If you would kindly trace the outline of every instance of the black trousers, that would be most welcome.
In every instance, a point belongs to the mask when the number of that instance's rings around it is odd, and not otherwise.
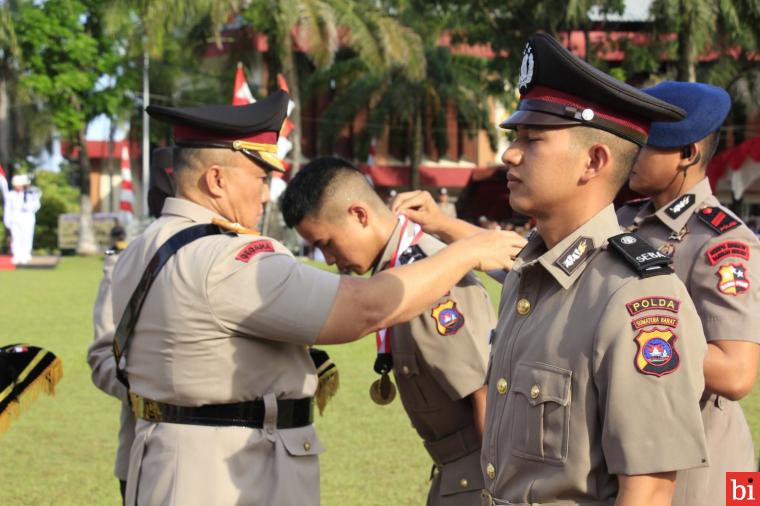
[[[120,485],[120,489],[122,500],[122,505],[126,504],[125,503],[126,483],[126,481],[119,480]]]

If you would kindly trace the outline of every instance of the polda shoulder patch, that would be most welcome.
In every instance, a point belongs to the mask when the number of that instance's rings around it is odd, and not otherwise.
[[[613,237],[609,238],[610,249],[624,259],[638,274],[640,278],[645,278],[653,276],[672,273],[673,271],[669,266],[673,259],[657,250],[642,238],[634,233],[624,233]]]
[[[720,235],[741,225],[741,222],[730,214],[718,207],[705,207],[696,214],[701,221],[715,232]]]

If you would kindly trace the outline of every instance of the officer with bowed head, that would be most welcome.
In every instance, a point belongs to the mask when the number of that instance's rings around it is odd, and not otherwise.
[[[708,446],[710,467],[679,472],[673,505],[708,506],[722,503],[725,498],[725,473],[729,471],[756,471],[755,454],[750,430],[738,401],[750,392],[755,382],[760,354],[760,287],[751,277],[760,271],[760,243],[751,230],[713,195],[705,171],[718,146],[721,127],[731,108],[731,98],[725,90],[708,84],[666,81],[644,91],[650,95],[682,108],[688,113],[687,119],[676,122],[653,123],[646,146],[641,150],[629,179],[630,188],[650,198],[633,202],[617,211],[621,225],[635,231],[672,259],[675,272],[685,283],[701,319],[708,345],[704,364],[705,392],[700,402]]]
[[[129,385],[133,411],[138,419],[131,453],[126,504],[319,504],[318,456],[323,450],[312,425],[312,398],[316,385],[316,372],[306,346],[316,343],[333,344],[355,340],[373,330],[411,319],[442,295],[471,269],[510,268],[511,235],[488,233],[451,246],[425,260],[364,280],[335,275],[299,263],[283,245],[254,231],[268,196],[267,173],[284,169],[275,155],[277,137],[289,103],[285,93],[279,92],[248,106],[214,106],[194,108],[148,107],[151,117],[173,124],[176,198],[167,198],[160,218],[126,248],[114,270],[113,309],[118,324],[113,348],[124,379]],[[134,272],[144,272],[138,283]]]
[[[701,368],[706,346],[698,317],[686,289],[668,266],[669,259],[633,233],[622,233],[611,204],[647,138],[650,122],[683,119],[684,112],[606,75],[573,55],[546,33],[530,37],[523,58],[520,77],[521,103],[502,127],[516,130],[516,138],[504,154],[512,209],[536,219],[536,229],[506,278],[492,348],[485,433],[481,461],[486,481],[482,504],[603,505],[670,505],[676,471],[706,465],[707,455],[698,403],[704,384]],[[433,212],[424,194],[406,194],[397,199],[394,207],[426,223],[429,229],[450,240],[476,231],[471,225],[451,220]]]

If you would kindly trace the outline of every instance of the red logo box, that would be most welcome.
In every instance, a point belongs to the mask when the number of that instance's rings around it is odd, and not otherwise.
[[[760,472],[726,472],[726,506],[760,506]]]

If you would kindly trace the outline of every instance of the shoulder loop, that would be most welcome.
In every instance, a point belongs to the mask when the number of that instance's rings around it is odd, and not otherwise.
[[[657,250],[640,236],[634,233],[625,233],[609,238],[610,249],[624,259],[636,271],[640,278],[645,278],[658,275],[669,274],[673,272],[669,265],[672,261],[671,258]]]
[[[743,223],[721,207],[705,207],[697,213],[698,218],[709,228],[720,235],[741,225]]]

